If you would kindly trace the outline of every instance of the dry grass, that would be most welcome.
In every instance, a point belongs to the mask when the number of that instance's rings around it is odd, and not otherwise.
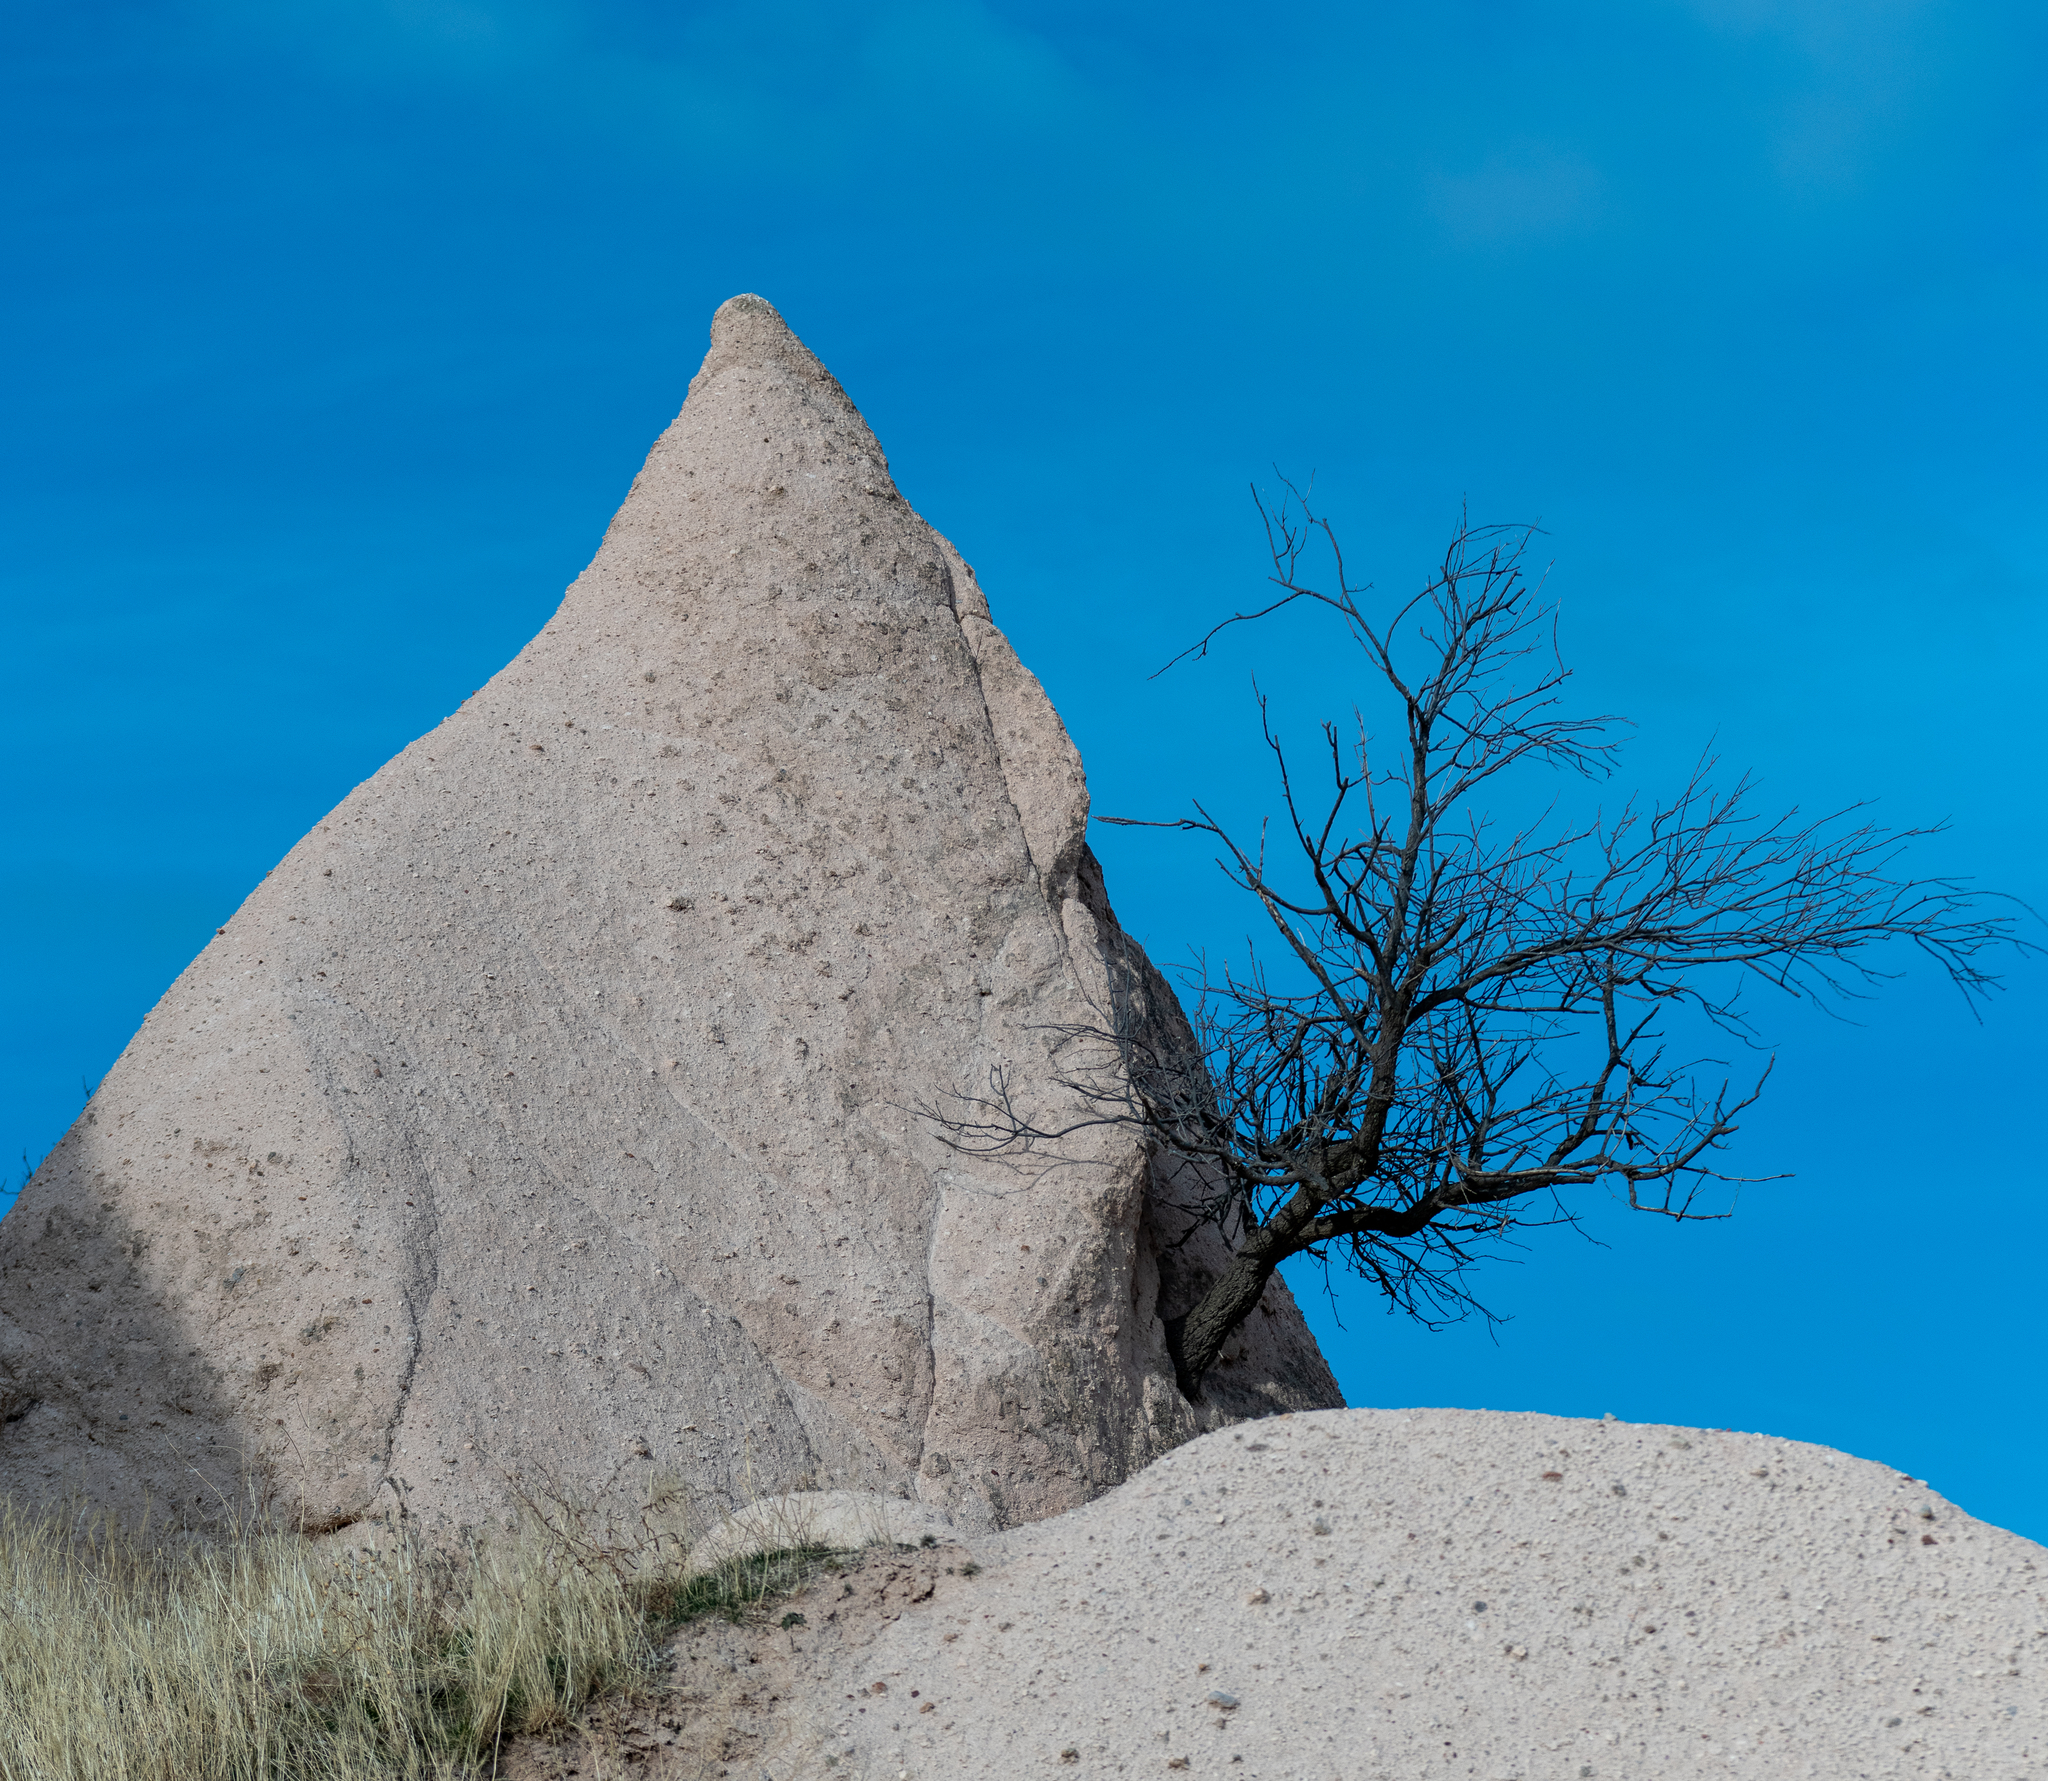
[[[683,1621],[711,1611],[737,1616],[804,1581],[824,1553],[780,1552],[731,1558],[708,1572],[689,1573],[684,1539],[649,1520],[621,1539],[558,1501],[532,1506],[517,1530],[453,1553],[431,1551],[400,1532],[380,1552],[325,1553],[296,1536],[253,1524],[214,1544],[0,1511],[0,1781],[435,1781],[490,1773],[506,1740],[568,1724],[597,1696],[638,1691],[652,1681],[658,1639]]]

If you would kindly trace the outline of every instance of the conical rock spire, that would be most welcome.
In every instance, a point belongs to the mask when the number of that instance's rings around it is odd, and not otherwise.
[[[1030,1520],[1081,1502],[1220,1417],[1337,1404],[1335,1385],[1279,1281],[1200,1408],[1176,1393],[1160,1312],[1220,1250],[1209,1236],[1174,1252],[1162,1286],[1159,1206],[1138,1144],[1109,1132],[1057,1163],[960,1157],[914,1112],[1008,1069],[1023,1094],[1057,1097],[1045,1030],[1100,1001],[1113,960],[1129,957],[1085,848],[1086,780],[1057,714],[994,625],[970,569],[902,500],[858,411],[766,302],[743,295],[718,310],[709,355],[587,568],[532,644],[463,707],[366,781],[294,848],[165,996],[0,1229],[0,1478],[15,1499],[88,1498],[208,1518],[253,1466],[300,1525],[335,1530],[406,1502],[441,1523],[481,1522],[537,1481],[623,1503],[667,1476],[713,1502],[808,1485],[913,1492],[968,1527]]]

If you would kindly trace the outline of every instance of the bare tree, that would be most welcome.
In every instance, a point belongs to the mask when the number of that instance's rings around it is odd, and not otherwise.
[[[1368,685],[1398,723],[1384,745],[1358,713],[1349,733],[1324,724],[1315,795],[1302,793],[1262,693],[1258,704],[1286,821],[1241,841],[1203,807],[1167,827],[1210,837],[1223,872],[1259,905],[1275,946],[1240,969],[1191,968],[1192,1016],[1183,1022],[1135,963],[1096,1020],[1052,1035],[1080,1116],[1056,1122],[1014,1100],[1006,1074],[934,1117],[955,1147],[982,1152],[1053,1149],[1085,1127],[1113,1124],[1143,1133],[1191,1214],[1221,1226],[1233,1259],[1168,1335],[1184,1391],[1191,1397],[1280,1264],[1295,1255],[1346,1263],[1400,1308],[1432,1324],[1474,1308],[1463,1275],[1484,1248],[1531,1224],[1570,1221],[1566,1191],[1608,1181],[1637,1209],[1680,1220],[1726,1215],[1700,1191],[1728,1181],[1720,1156],[1770,1071],[1765,1057],[1737,1083],[1712,1059],[1667,1057],[1670,1029],[1755,1042],[1737,1000],[1748,981],[1832,1003],[1870,990],[1881,944],[1909,940],[1935,959],[1973,1002],[1997,983],[1980,961],[1991,948],[2031,945],[1959,881],[1895,876],[1902,847],[1927,830],[1885,831],[1850,811],[1817,821],[1752,814],[1749,781],[1716,790],[1707,759],[1670,801],[1502,829],[1483,802],[1510,768],[1605,776],[1615,719],[1567,715],[1551,615],[1522,566],[1531,529],[1461,525],[1428,585],[1384,618],[1370,617],[1331,527],[1291,485],[1278,503],[1262,502],[1278,598],[1221,623],[1183,656],[1204,654],[1220,631],[1306,601],[1333,614],[1361,655]],[[1310,547],[1330,557],[1331,580],[1310,584]]]

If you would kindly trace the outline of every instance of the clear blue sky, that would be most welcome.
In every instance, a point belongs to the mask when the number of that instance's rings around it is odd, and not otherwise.
[[[678,407],[716,302],[741,289],[768,295],[861,403],[912,502],[962,546],[1083,747],[1100,811],[1171,815],[1197,790],[1258,807],[1250,668],[1304,712],[1345,699],[1335,667],[1302,672],[1284,635],[1152,683],[1161,660],[1255,588],[1262,566],[1248,480],[1311,470],[1357,561],[1390,593],[1410,586],[1456,513],[1538,520],[1585,702],[1638,720],[1622,779],[1656,789],[1711,742],[1776,802],[1816,809],[1870,797],[1890,822],[1953,821],[1920,858],[2048,905],[2042,743],[2048,11],[1990,0],[1490,0],[1290,6],[591,0],[13,0],[4,13],[4,580],[8,747],[0,1144],[38,1157],[207,934],[320,813],[511,657],[587,559],[650,441]],[[1507,1327],[1428,1335],[1388,1320],[1361,1291],[1318,1303],[1319,1328],[1352,1402],[1460,1404],[1766,1429],[1895,1463],[1993,1521],[2048,1539],[2042,1139],[2048,970],[2025,967],[1981,1025],[1920,968],[1850,1027],[1783,1010],[1779,1072],[1734,1161],[1795,1179],[1747,1190],[1731,1223],[1673,1231],[1589,1202],[1592,1243],[1553,1232],[1487,1284]],[[1247,924],[1178,842],[1102,832],[1117,908],[1161,958],[1231,942]]]

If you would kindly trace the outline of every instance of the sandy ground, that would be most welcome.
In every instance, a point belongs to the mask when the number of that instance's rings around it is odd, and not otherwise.
[[[983,1777],[1205,1774],[1293,1781],[1417,1781],[1430,1776],[1546,1781],[1701,1777],[1944,1777],[1962,1781],[2048,1776],[2048,1550],[1970,1518],[1914,1479],[1841,1453],[1757,1435],[1480,1412],[1424,1410],[1300,1414],[1203,1437],[1085,1509],[971,1544],[979,1575],[963,1576],[968,1546],[875,1559],[778,1610],[804,1613],[803,1628],[696,1628],[677,1645],[673,1695],[631,1741],[624,1730],[551,1753],[552,1773],[950,1781]]]
[[[965,1611],[985,1587],[986,1575],[962,1576],[976,1564],[967,1548],[950,1543],[930,1549],[871,1551],[737,1626],[716,1617],[695,1623],[677,1639],[653,1701],[599,1704],[579,1734],[559,1741],[529,1740],[510,1751],[502,1769],[507,1781],[592,1781],[629,1774],[664,1781],[850,1774],[838,1725],[874,1717],[896,1738],[903,1720],[921,1717],[922,1697],[861,1681],[858,1701],[841,1677],[864,1669],[868,1650],[903,1614],[936,1608]],[[777,1623],[789,1613],[801,1613],[805,1624],[784,1631]]]

